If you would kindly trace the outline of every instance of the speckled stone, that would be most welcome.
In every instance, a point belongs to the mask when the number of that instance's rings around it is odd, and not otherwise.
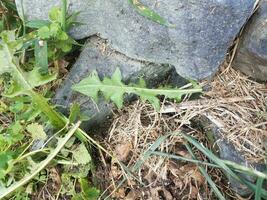
[[[267,81],[267,20],[266,22],[267,16],[267,1],[265,0],[260,2],[259,8],[254,15],[249,21],[244,30],[240,39],[240,41],[235,59],[232,65],[237,69],[241,71],[245,74],[257,80],[262,81]]]
[[[156,23],[138,14],[135,10],[128,2],[128,0],[69,0],[69,11],[72,12],[82,11],[77,20],[85,25],[74,28],[70,33],[77,39],[85,38],[97,33],[103,38],[109,41],[113,49],[124,54],[129,58],[156,63],[163,63],[175,66],[177,73],[184,77],[194,79],[200,79],[211,77],[217,70],[224,59],[228,49],[234,39],[244,24],[251,15],[253,11],[255,0],[188,0],[184,1],[178,0],[141,0],[143,4],[151,8],[175,26],[175,28],[166,27]],[[56,0],[16,0],[17,6],[21,9],[22,1],[25,15],[28,20],[37,19],[43,19],[47,18],[49,10],[55,5],[59,5],[60,1]]]

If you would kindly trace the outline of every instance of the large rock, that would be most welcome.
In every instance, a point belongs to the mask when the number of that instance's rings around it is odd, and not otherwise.
[[[233,65],[236,68],[240,70],[247,75],[257,80],[263,81],[267,81],[267,25],[266,21],[267,17],[267,1],[265,0],[260,3],[259,8],[251,19],[246,26],[241,37],[237,53]]]
[[[77,39],[84,38],[98,33],[103,38],[108,40],[113,48],[129,57],[134,59],[156,63],[164,63],[173,65],[178,73],[186,78],[197,79],[202,79],[210,76],[215,73],[219,66],[223,61],[229,47],[243,25],[253,12],[255,0],[167,0],[162,1],[148,0],[141,0],[143,4],[151,8],[175,26],[174,28],[163,26],[152,21],[138,14],[135,10],[128,2],[128,0],[69,0],[69,10],[72,12],[82,11],[77,20],[85,24],[75,28],[70,32]],[[56,0],[16,0],[17,5],[21,8],[21,1],[23,5],[24,12],[28,20],[47,18],[49,10],[54,6],[59,5],[60,1]]]
[[[177,86],[181,86],[187,83],[186,80],[176,74],[175,69],[169,65],[159,65],[147,62],[143,62],[129,58],[124,55],[113,50],[106,44],[104,40],[95,36],[89,39],[83,51],[60,88],[56,93],[54,98],[54,102],[59,108],[62,113],[68,115],[70,105],[74,102],[79,104],[83,113],[87,116],[92,118],[90,120],[82,125],[85,130],[92,129],[92,127],[103,128],[107,127],[105,123],[108,119],[112,112],[113,105],[101,99],[97,104],[88,97],[76,92],[71,89],[72,85],[79,82],[90,74],[93,70],[97,70],[100,77],[111,76],[117,67],[119,67],[122,73],[124,83],[135,82],[142,78],[146,80],[148,87],[170,82]],[[128,96],[127,100],[131,100],[133,96]]]

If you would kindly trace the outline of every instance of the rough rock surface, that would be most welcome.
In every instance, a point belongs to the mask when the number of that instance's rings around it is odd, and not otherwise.
[[[209,77],[216,72],[219,66],[224,60],[227,50],[238,33],[246,21],[253,11],[255,0],[189,0],[185,1],[177,0],[166,0],[162,1],[148,0],[142,0],[141,3],[151,8],[175,26],[174,28],[163,26],[145,18],[138,14],[132,6],[125,0],[69,0],[69,8],[70,12],[82,11],[77,20],[85,24],[72,30],[72,35],[77,39],[84,38],[98,33],[103,39],[108,39],[113,49],[124,54],[129,57],[134,59],[156,63],[164,63],[173,65],[178,73],[186,78],[197,79],[201,79]],[[15,0],[19,8],[22,1],[25,15],[28,20],[47,18],[49,10],[55,5],[59,5],[60,1],[56,0]]]
[[[176,74],[175,69],[169,65],[158,65],[147,62],[143,62],[131,59],[122,54],[112,50],[107,45],[104,40],[97,37],[91,37],[75,64],[72,68],[68,76],[56,93],[54,101],[59,107],[60,111],[67,114],[71,103],[75,102],[79,104],[83,113],[92,118],[89,122],[84,123],[84,129],[87,130],[93,126],[100,126],[104,127],[108,117],[112,112],[112,105],[101,99],[97,104],[88,97],[71,90],[72,85],[79,82],[90,74],[94,70],[96,69],[101,79],[105,76],[111,76],[118,66],[122,72],[123,80],[126,83],[138,81],[139,78],[144,78],[149,86],[155,86],[164,83],[168,80],[177,86],[181,86],[187,83],[186,80]]]
[[[267,17],[267,1],[265,0],[260,3],[259,8],[254,15],[250,20],[246,26],[241,37],[237,53],[233,65],[236,68],[240,70],[247,75],[257,80],[263,81],[267,81],[267,25],[266,21]]]

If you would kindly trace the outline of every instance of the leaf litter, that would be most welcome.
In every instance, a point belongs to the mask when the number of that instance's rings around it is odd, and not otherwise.
[[[151,105],[138,101],[133,104],[126,107],[122,110],[116,111],[113,123],[106,138],[101,140],[102,144],[108,151],[112,152],[125,167],[123,169],[113,160],[107,157],[100,152],[103,164],[98,167],[97,177],[100,177],[100,183],[103,193],[101,198],[108,197],[116,199],[217,199],[204,177],[200,172],[197,165],[188,162],[180,161],[161,156],[151,155],[145,160],[146,150],[156,143],[158,138],[174,131],[180,131],[191,136],[206,147],[213,148],[214,146],[202,130],[194,124],[193,119],[203,115],[216,124],[220,129],[224,139],[230,141],[243,156],[250,162],[266,163],[267,120],[266,116],[267,100],[267,89],[266,84],[253,81],[244,75],[229,67],[225,64],[213,80],[200,83],[205,88],[209,87],[208,91],[203,93],[200,99],[189,101],[189,97],[184,99],[182,103],[176,104],[170,102],[164,101],[161,108],[161,112],[157,112]],[[159,145],[157,151],[185,157],[186,158],[192,158],[190,154],[185,147],[185,140],[179,135],[172,135]],[[228,199],[244,199],[230,189],[229,183],[224,174],[218,169],[204,166],[208,173],[219,189]],[[208,162],[208,159],[196,149],[194,147],[193,151],[199,161]],[[136,171],[132,170],[136,163],[143,159],[143,163]],[[127,181],[121,182],[124,177]]]

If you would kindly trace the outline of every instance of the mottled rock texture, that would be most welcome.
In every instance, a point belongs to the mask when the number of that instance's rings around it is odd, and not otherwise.
[[[266,23],[267,15],[267,1],[265,0],[260,3],[259,8],[254,15],[249,21],[244,30],[242,34],[235,59],[233,65],[237,69],[238,69],[247,75],[257,80],[262,81],[267,81],[267,21]]]
[[[109,41],[113,49],[129,57],[134,59],[156,63],[162,63],[174,65],[177,72],[184,77],[194,79],[201,79],[209,77],[215,73],[220,65],[223,61],[230,45],[244,24],[251,15],[253,11],[255,0],[188,0],[184,1],[178,0],[142,0],[141,3],[151,8],[175,26],[174,28],[163,26],[152,21],[138,14],[134,8],[128,2],[128,0],[69,0],[69,11],[72,12],[82,11],[77,20],[85,24],[75,28],[70,32],[77,39],[79,39],[91,36],[97,33],[103,38]],[[57,0],[16,0],[17,5],[24,8],[24,12],[28,20],[47,18],[49,10],[54,6],[61,3]]]

